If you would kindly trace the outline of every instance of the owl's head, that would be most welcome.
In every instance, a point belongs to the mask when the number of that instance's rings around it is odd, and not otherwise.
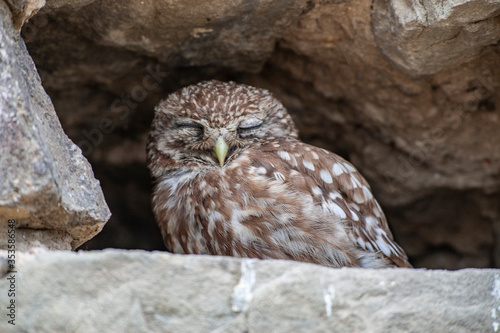
[[[159,164],[167,168],[180,164],[192,167],[221,167],[246,147],[255,142],[262,142],[282,138],[298,138],[298,132],[291,118],[281,103],[266,90],[232,82],[207,81],[186,87],[170,95],[157,106],[148,145],[148,153],[149,163],[153,176],[161,170],[153,170],[154,165]]]

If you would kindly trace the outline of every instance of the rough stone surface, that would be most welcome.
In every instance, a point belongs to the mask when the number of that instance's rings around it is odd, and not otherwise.
[[[246,71],[258,71],[270,55],[277,39],[282,36],[288,26],[296,22],[300,14],[308,8],[308,0],[266,0],[249,2],[240,0],[226,1],[201,1],[194,0],[158,2],[144,1],[137,1],[117,3],[111,0],[102,1],[68,1],[64,7],[62,1],[48,1],[47,11],[60,10],[64,17],[59,23],[68,26],[77,26],[81,33],[101,45],[117,47],[153,57],[163,62],[167,62],[175,66],[197,66],[214,65]]]
[[[82,0],[48,0],[46,6],[23,27],[23,35],[66,132],[81,148],[92,164],[114,215],[105,229],[87,248],[121,247],[125,248],[164,249],[149,204],[150,182],[145,164],[144,146],[154,106],[171,91],[203,79],[236,80],[270,89],[286,104],[299,126],[304,140],[336,152],[350,160],[367,178],[388,217],[392,230],[416,267],[456,269],[466,267],[500,267],[500,121],[500,58],[497,1],[424,1],[414,2],[369,0],[289,2],[289,6],[280,7],[281,1],[242,2],[208,22],[201,23],[216,2],[179,1],[174,4],[148,4]],[[265,25],[261,20],[248,21],[271,3],[279,7]],[[223,32],[233,33],[251,24],[252,38],[219,39]],[[170,15],[186,13],[181,4],[190,4],[189,13],[182,25],[168,25]],[[195,28],[215,29],[218,38],[196,37],[191,34]],[[264,40],[261,49],[255,49],[254,42]],[[270,28],[282,16],[285,23]],[[150,16],[152,8],[163,15]],[[231,41],[232,53],[228,52],[226,41]]]
[[[500,3],[496,1],[474,0],[433,1],[429,0],[411,2],[403,0],[376,0],[373,5],[372,22],[375,39],[382,52],[392,64],[410,76],[415,77],[432,74],[478,57],[485,47],[497,43],[500,39]]]
[[[20,30],[23,24],[38,12],[45,4],[45,0],[6,0],[7,6],[8,4],[12,13],[12,19],[14,26],[17,30]]]
[[[27,52],[24,43],[12,26],[12,19],[8,8],[4,2],[0,2],[0,135],[2,139],[0,146],[0,168],[1,172],[0,191],[0,248],[5,248],[7,244],[6,232],[8,219],[14,219],[22,237],[17,244],[19,248],[42,244],[54,249],[69,248],[76,248],[99,232],[110,215],[98,182],[94,177],[90,166],[81,153],[80,149],[71,142],[62,129],[49,97],[43,89],[34,64]]]
[[[491,269],[470,269],[453,272],[438,270],[388,269],[381,270],[345,269],[331,269],[315,265],[287,261],[238,259],[227,257],[174,255],[158,252],[105,250],[98,252],[52,252],[34,251],[30,254],[22,254],[23,262],[17,269],[15,282],[18,292],[15,332],[276,332],[494,332],[498,324],[500,300],[500,271]],[[0,323],[1,332],[10,332],[12,328],[4,318]],[[10,282],[4,276],[0,281],[0,290],[7,290]],[[3,291],[0,298],[3,309],[8,299]]]

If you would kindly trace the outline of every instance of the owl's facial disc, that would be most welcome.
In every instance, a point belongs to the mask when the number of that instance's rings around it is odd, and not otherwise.
[[[157,106],[151,140],[150,155],[154,157],[154,147],[162,154],[173,162],[194,167],[222,167],[236,159],[240,153],[252,144],[282,138],[298,138],[298,133],[292,120],[281,103],[271,95],[268,91],[244,85],[214,81],[206,81],[182,89],[172,94]]]

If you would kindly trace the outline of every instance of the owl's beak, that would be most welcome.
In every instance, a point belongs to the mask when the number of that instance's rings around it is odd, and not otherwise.
[[[229,147],[228,145],[222,136],[220,136],[217,140],[214,147],[214,151],[220,163],[221,167],[223,166],[228,152],[229,151]]]

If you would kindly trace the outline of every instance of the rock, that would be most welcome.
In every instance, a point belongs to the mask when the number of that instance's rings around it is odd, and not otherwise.
[[[375,40],[381,51],[393,65],[411,77],[417,77],[436,73],[440,71],[477,58],[486,47],[497,43],[500,39],[500,26],[498,19],[500,12],[500,2],[477,0],[469,1],[460,0],[437,2],[428,0],[417,2],[409,2],[402,0],[378,0],[373,3],[372,24]]]
[[[12,20],[16,29],[20,30],[23,24],[36,14],[45,4],[45,0],[6,0],[7,5],[9,5],[13,16]]]
[[[124,331],[145,332],[324,332],[451,332],[493,332],[498,325],[498,308],[500,304],[500,271],[469,269],[455,272],[406,269],[332,269],[310,264],[287,261],[238,259],[229,257],[176,255],[158,252],[106,250],[97,252],[43,252],[26,256],[14,275],[15,287],[19,292],[15,301],[18,306],[15,321],[17,331],[38,332],[78,331],[85,332]],[[10,281],[4,277],[0,281],[0,290],[8,290]],[[0,330],[8,332],[10,326],[5,319],[0,322]]]
[[[289,25],[296,22],[300,14],[310,7],[310,2],[303,0],[267,0],[249,3],[241,2],[203,2],[192,0],[177,2],[159,2],[137,1],[118,4],[114,1],[49,1],[46,11],[61,11],[60,15],[64,12],[64,25],[78,26],[80,32],[100,45],[117,47],[153,57],[174,66],[193,66],[220,65],[240,71],[259,71],[273,50],[276,40],[282,36]]]
[[[16,246],[20,249],[41,244],[57,249],[74,249],[91,238],[101,230],[110,215],[98,182],[94,177],[90,165],[81,154],[81,150],[71,142],[62,129],[49,97],[43,89],[34,64],[30,57],[22,40],[14,29],[9,9],[4,2],[0,2],[0,49],[0,135],[2,139],[0,146],[0,169],[2,173],[0,185],[0,248],[6,248],[7,244],[6,234],[8,221],[15,220],[15,228],[18,229]]]

